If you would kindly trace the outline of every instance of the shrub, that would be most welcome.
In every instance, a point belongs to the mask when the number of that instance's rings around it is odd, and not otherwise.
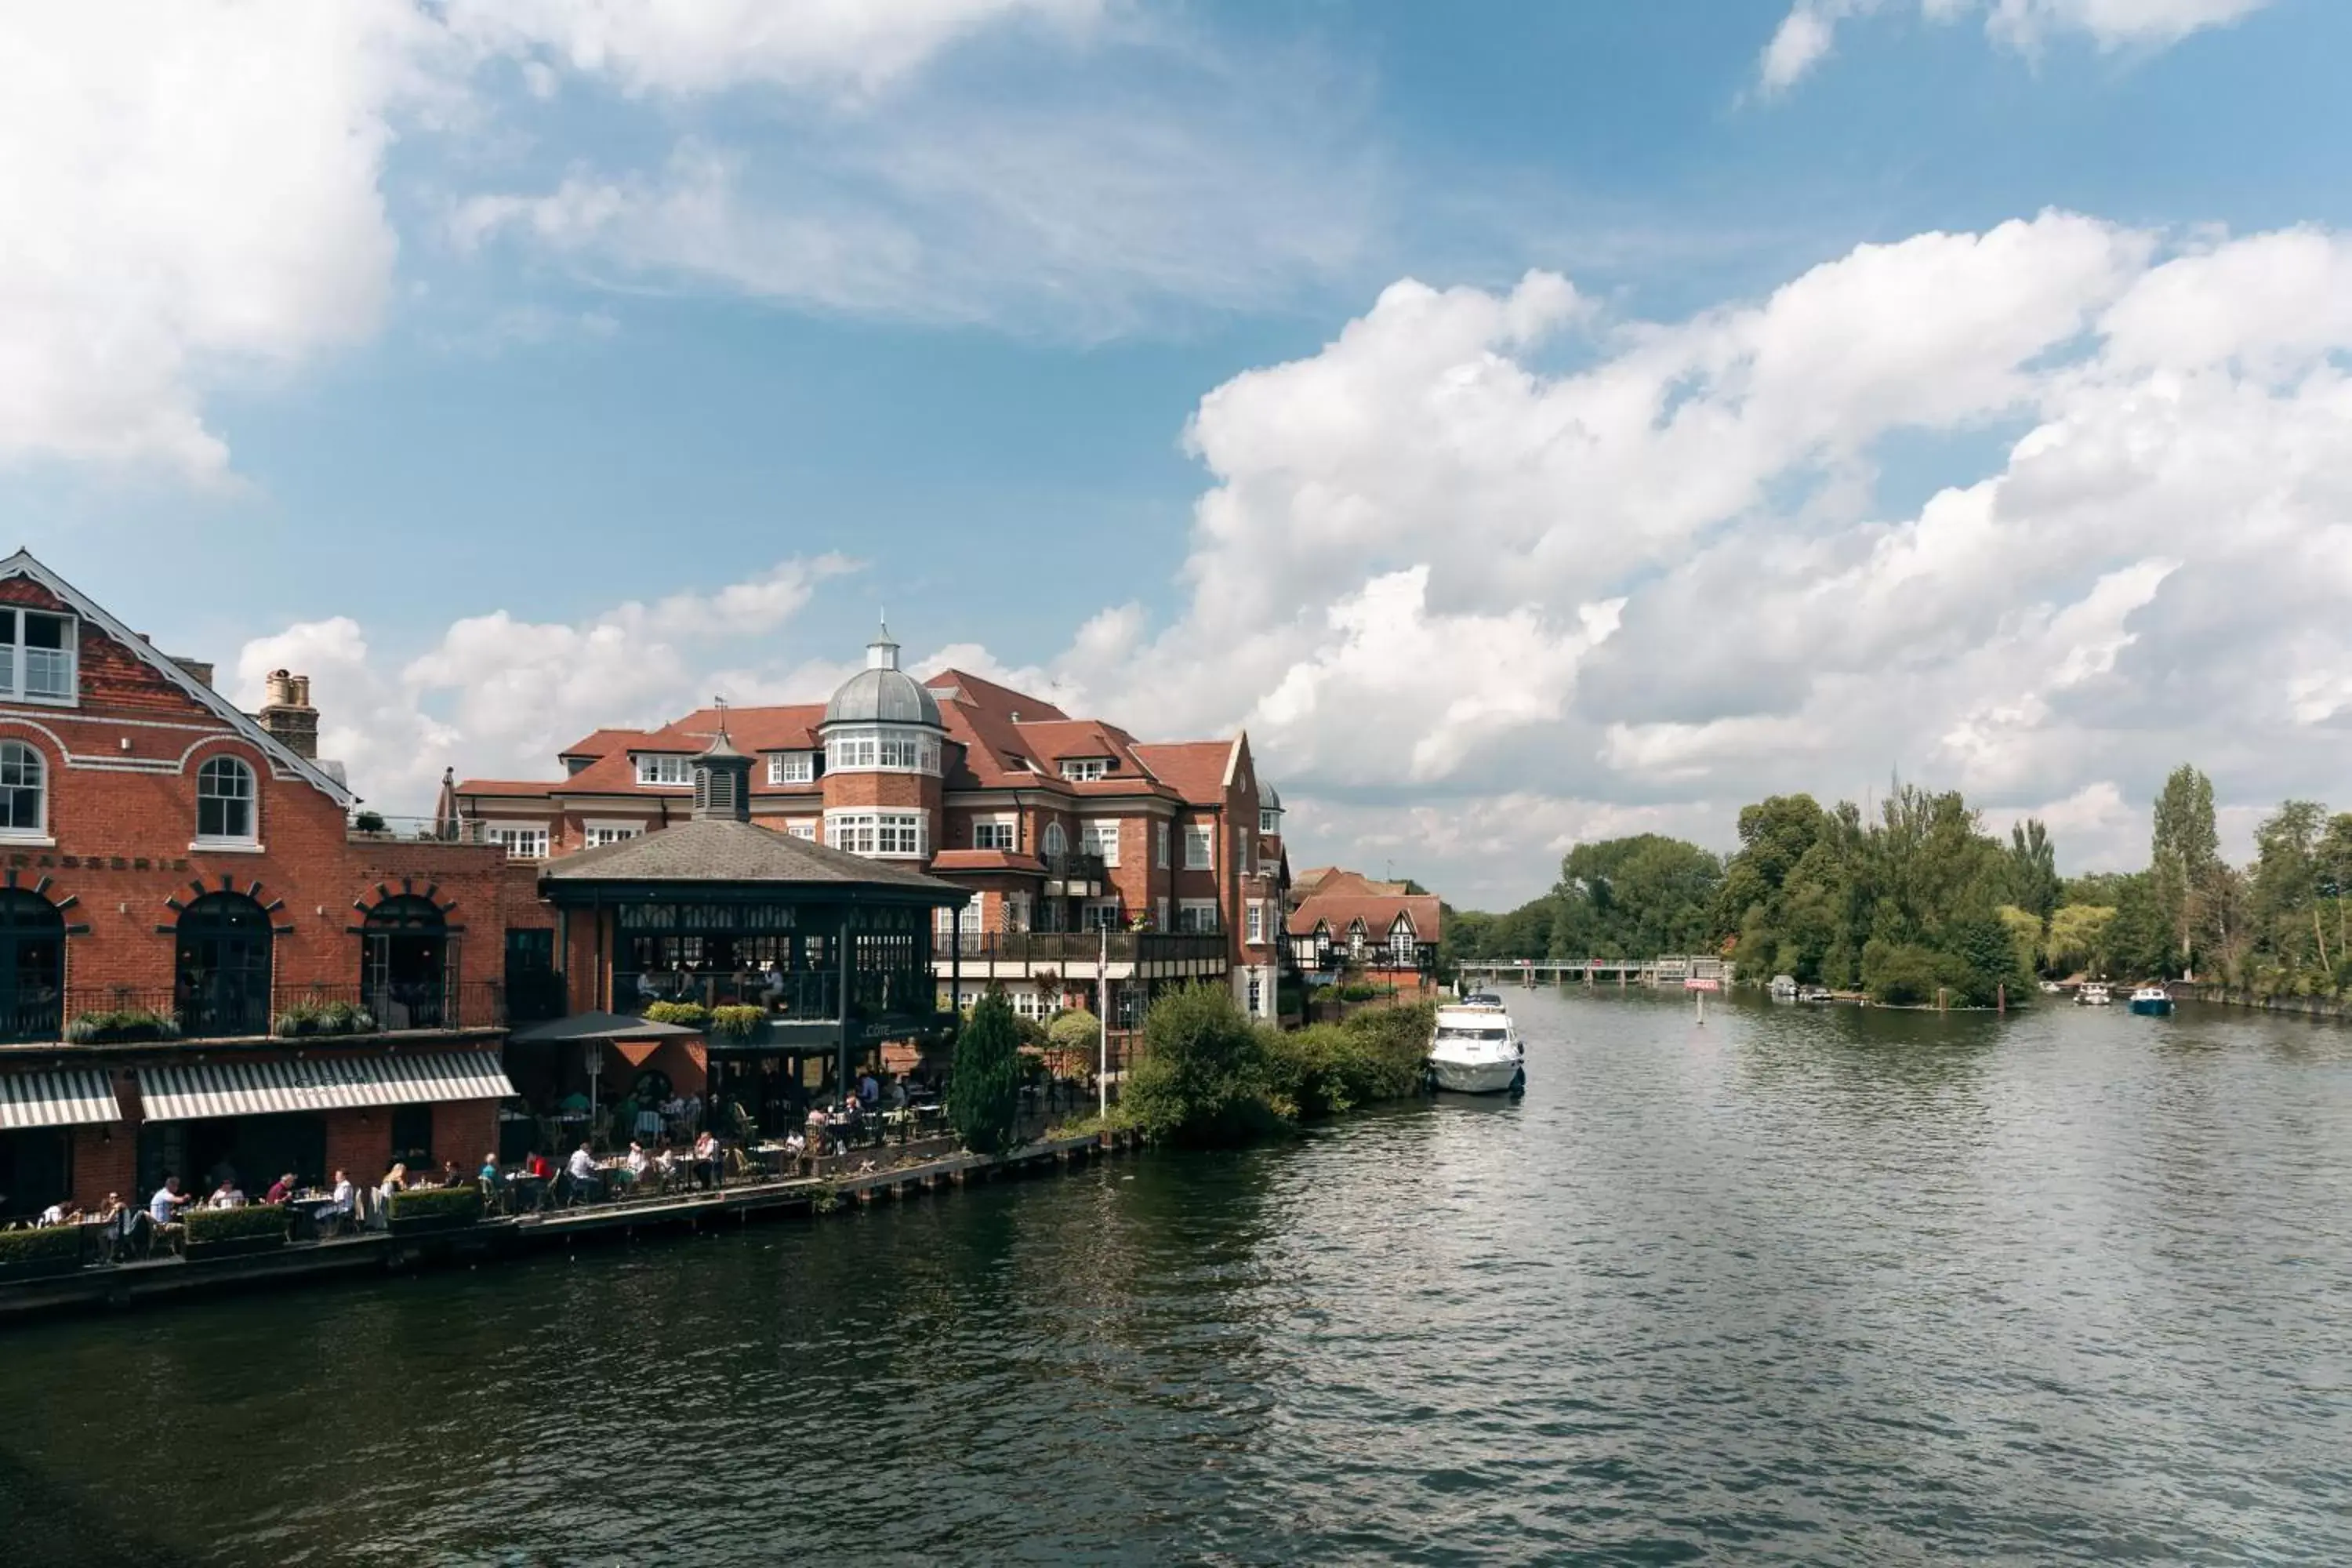
[[[352,826],[353,830],[363,833],[382,834],[387,831],[387,823],[381,814],[372,810],[363,810],[357,813],[352,819]]]
[[[1381,988],[1369,982],[1356,981],[1344,984],[1336,988],[1336,995],[1343,1002],[1358,1002],[1374,999],[1381,994]]]
[[[80,1242],[78,1226],[67,1226],[38,1229],[0,1230],[0,1267],[79,1257]]]
[[[377,1026],[373,1016],[356,1004],[344,1000],[323,1001],[312,995],[295,1000],[273,1017],[272,1033],[279,1038],[373,1033]]]
[[[1143,1026],[1144,1051],[1129,1076],[1120,1103],[1135,1125],[1154,1141],[1194,1144],[1223,1144],[1240,1142],[1275,1129],[1286,1118],[1270,1096],[1265,1035],[1239,1008],[1228,988],[1211,983],[1199,983],[1165,994],[1148,1010]]]
[[[470,1184],[458,1186],[396,1193],[390,1200],[389,1217],[394,1222],[436,1218],[457,1217],[468,1222],[478,1220],[483,1210],[483,1194],[478,1187]]]
[[[704,1029],[711,1024],[713,1015],[710,1009],[697,1002],[671,1001],[657,1001],[645,1007],[641,1015],[649,1021],[667,1023],[697,1029]]]
[[[1087,1009],[1078,1008],[1062,1012],[1054,1017],[1047,1030],[1050,1043],[1054,1048],[1066,1052],[1094,1053],[1097,1048],[1101,1026],[1098,1018]]]
[[[199,1208],[189,1210],[184,1217],[189,1244],[219,1243],[268,1236],[284,1239],[289,1224],[284,1205],[262,1205],[226,1210]]]
[[[176,1018],[150,1008],[132,1007],[121,1009],[85,1012],[69,1020],[64,1032],[68,1044],[109,1044],[175,1039],[181,1033]]]
[[[1305,1119],[1339,1113],[1357,1106],[1414,1094],[1422,1081],[1434,1012],[1433,1003],[1365,1011],[1339,1025],[1317,1025],[1297,1032],[1270,1034],[1266,1038],[1270,1081],[1279,1096]]]
[[[749,1039],[765,1020],[764,1011],[760,1006],[746,1005],[732,1005],[716,1007],[709,1012],[709,1026],[710,1034],[720,1038],[740,1041]]]
[[[978,1153],[994,1153],[1011,1145],[1016,1123],[1021,1068],[1017,1021],[1001,988],[990,987],[957,1031],[947,1106],[949,1119],[965,1147]]]

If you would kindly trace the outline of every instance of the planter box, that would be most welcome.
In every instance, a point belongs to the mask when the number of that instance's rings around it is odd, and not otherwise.
[[[191,1241],[184,1244],[184,1256],[192,1262],[255,1255],[281,1249],[285,1245],[284,1236],[262,1235],[205,1242]]]
[[[48,1279],[77,1272],[81,1266],[79,1258],[72,1256],[56,1257],[0,1263],[0,1282]]]

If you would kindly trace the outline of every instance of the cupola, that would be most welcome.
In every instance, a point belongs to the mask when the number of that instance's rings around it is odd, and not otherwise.
[[[733,746],[722,721],[721,727],[709,747],[695,759],[693,766],[693,818],[750,821],[751,759]]]

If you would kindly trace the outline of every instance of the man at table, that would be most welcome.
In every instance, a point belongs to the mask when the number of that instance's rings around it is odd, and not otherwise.
[[[182,1193],[179,1177],[166,1176],[163,1185],[152,1195],[148,1205],[151,1216],[158,1226],[173,1223],[182,1207],[194,1201],[192,1195]]]
[[[501,1179],[502,1172],[496,1153],[492,1152],[485,1155],[482,1163],[478,1172],[478,1180],[488,1186],[495,1188]]]
[[[857,1096],[863,1108],[869,1110],[875,1107],[878,1099],[879,1089],[877,1081],[870,1070],[862,1073],[857,1085]]]
[[[575,1191],[591,1199],[601,1197],[603,1190],[603,1179],[597,1169],[590,1143],[583,1141],[568,1159],[566,1170]]]
[[[233,1174],[225,1178],[212,1194],[209,1206],[216,1210],[236,1209],[245,1206],[247,1202],[246,1194],[236,1184]]]
[[[348,1216],[352,1214],[356,1200],[355,1188],[343,1169],[338,1169],[333,1172],[333,1184],[331,1189],[331,1205],[339,1215]]]
[[[296,1189],[298,1179],[295,1173],[290,1172],[283,1174],[267,1189],[264,1201],[267,1205],[280,1205],[289,1201]]]
[[[692,1147],[692,1165],[698,1184],[707,1190],[716,1184],[719,1173],[719,1148],[716,1137],[706,1128],[697,1137]]]
[[[556,1169],[552,1161],[534,1149],[528,1154],[524,1169],[528,1175],[544,1181],[552,1179]]]
[[[37,1228],[48,1228],[79,1222],[82,1216],[79,1206],[61,1199],[45,1208],[37,1222]]]

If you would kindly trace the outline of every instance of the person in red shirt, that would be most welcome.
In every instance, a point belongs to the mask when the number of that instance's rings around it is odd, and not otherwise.
[[[292,1173],[287,1173],[275,1181],[267,1191],[264,1202],[268,1205],[280,1205],[289,1201],[296,1191],[298,1177]]]

